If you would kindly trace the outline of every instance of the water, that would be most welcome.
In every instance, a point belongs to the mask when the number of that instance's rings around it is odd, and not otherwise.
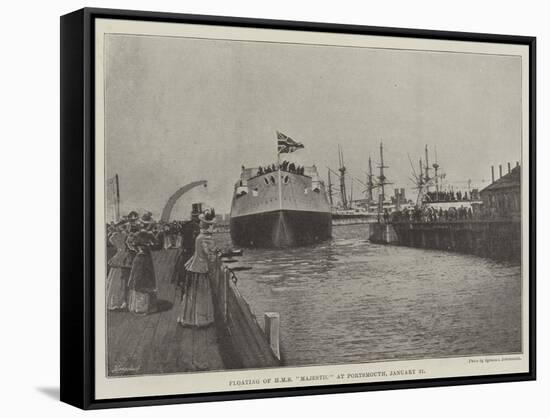
[[[364,362],[386,359],[405,359],[521,352],[521,288],[520,267],[468,255],[403,247],[378,245],[367,242],[367,225],[335,226],[331,241],[308,247],[284,249],[245,249],[243,261],[253,269],[238,272],[238,287],[263,325],[263,312],[279,312],[281,317],[281,346],[287,365],[301,365]],[[219,247],[231,246],[227,234],[216,235]]]

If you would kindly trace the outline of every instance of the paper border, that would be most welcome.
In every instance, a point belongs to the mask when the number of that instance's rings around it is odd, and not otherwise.
[[[95,364],[95,399],[190,394],[260,389],[272,389],[340,384],[365,383],[437,378],[522,373],[529,372],[529,153],[529,46],[520,45],[363,35],[238,27],[107,19],[95,19],[95,201]],[[402,361],[398,360],[372,363],[290,367],[272,369],[244,370],[107,378],[105,371],[105,269],[105,236],[104,189],[105,182],[104,93],[104,37],[106,33],[126,34],[146,36],[167,36],[264,42],[292,43],[386,49],[414,50],[520,56],[522,61],[522,294],[522,354],[461,357]],[[404,374],[390,375],[399,371]],[[299,380],[304,376],[309,380]]]

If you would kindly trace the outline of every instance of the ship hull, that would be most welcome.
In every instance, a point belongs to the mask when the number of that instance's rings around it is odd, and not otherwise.
[[[273,211],[253,214],[236,217],[232,217],[230,221],[230,232],[232,240],[235,245],[246,247],[275,247],[280,248],[307,245],[331,238],[332,228],[331,214],[326,212],[299,211],[287,210],[277,210]]]

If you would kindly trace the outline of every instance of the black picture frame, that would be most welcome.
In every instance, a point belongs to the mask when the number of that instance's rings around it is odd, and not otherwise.
[[[397,389],[534,380],[536,376],[536,62],[536,38],[532,37],[349,25],[167,13],[89,8],[84,8],[61,17],[61,106],[60,110],[61,140],[61,320],[60,382],[62,401],[83,409],[89,409],[262,398]],[[267,390],[249,390],[234,392],[96,400],[94,394],[94,273],[94,140],[94,24],[96,18],[233,26],[258,28],[326,32],[367,35],[528,45],[529,49],[529,120],[530,185],[529,240],[530,244],[529,263],[529,349],[530,369],[528,373],[402,381],[383,383],[353,384]]]

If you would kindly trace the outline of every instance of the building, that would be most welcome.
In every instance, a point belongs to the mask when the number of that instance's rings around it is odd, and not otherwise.
[[[481,189],[480,195],[483,202],[483,211],[486,216],[497,218],[511,218],[520,217],[521,213],[521,167],[518,165],[507,174],[501,177],[482,190]]]

